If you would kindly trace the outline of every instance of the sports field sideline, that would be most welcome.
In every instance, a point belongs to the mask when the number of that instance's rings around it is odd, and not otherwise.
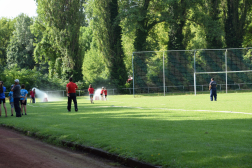
[[[91,146],[105,150],[122,156],[129,157],[164,167],[233,167],[251,167],[252,163],[252,118],[251,103],[252,93],[248,92],[246,93],[240,93],[218,94],[218,101],[214,102],[210,102],[209,94],[192,95],[154,96],[138,96],[134,99],[132,95],[118,96],[109,96],[107,101],[95,101],[95,104],[90,104],[88,97],[77,97],[79,111],[75,113],[72,106],[72,112],[67,112],[67,99],[56,102],[29,104],[27,108],[27,115],[20,118],[10,117],[10,107],[7,102],[8,112],[8,118],[0,117],[0,123],[10,125],[43,135],[51,135],[47,141],[56,144],[61,140],[72,141],[87,146]]]

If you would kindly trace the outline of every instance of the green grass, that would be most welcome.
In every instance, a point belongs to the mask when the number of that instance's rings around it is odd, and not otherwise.
[[[0,117],[0,123],[10,125],[43,135],[49,135],[52,139],[72,141],[83,145],[96,147],[123,156],[135,158],[139,160],[166,167],[202,167],[209,168],[224,167],[228,168],[241,167],[251,167],[252,163],[252,108],[251,101],[252,93],[242,93],[218,94],[218,102],[210,102],[209,94],[191,95],[155,96],[143,96],[139,95],[135,98],[132,96],[109,96],[109,101],[95,101],[95,104],[90,104],[88,97],[79,97],[78,102],[79,112],[67,112],[66,105],[66,99],[61,102],[40,103],[32,104],[37,107],[28,106],[28,115],[20,118],[10,117],[10,108],[8,104],[8,118]]]

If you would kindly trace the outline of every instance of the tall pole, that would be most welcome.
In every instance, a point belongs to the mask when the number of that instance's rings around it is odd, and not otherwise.
[[[133,97],[135,97],[134,94],[135,96],[134,85],[134,68],[133,59],[134,51],[132,54],[132,63],[133,77]]]
[[[194,52],[194,92],[196,96],[196,49]]]
[[[225,62],[226,76],[226,94],[227,92],[227,50],[226,48],[225,57]]]
[[[165,97],[165,67],[164,64],[165,66],[164,59],[164,51],[163,54],[163,83],[164,95]]]

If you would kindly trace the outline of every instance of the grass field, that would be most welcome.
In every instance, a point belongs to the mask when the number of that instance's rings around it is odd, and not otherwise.
[[[67,112],[66,104],[67,98],[60,102],[40,103],[32,104],[28,105],[28,115],[18,118],[10,116],[10,105],[7,103],[8,111],[8,118],[3,117],[3,106],[0,123],[15,126],[31,132],[35,132],[44,135],[50,135],[53,143],[57,143],[57,140],[63,140],[72,141],[82,145],[91,146],[124,156],[135,158],[139,160],[166,167],[197,167],[211,168],[222,167],[231,168],[252,167],[252,107],[251,103],[252,97],[252,93],[242,93],[218,94],[218,102],[210,102],[209,94],[191,95],[155,96],[135,96],[109,96],[109,101],[95,101],[95,104],[90,104],[88,97],[78,97],[78,105],[79,111],[75,113],[72,106],[72,112]]]

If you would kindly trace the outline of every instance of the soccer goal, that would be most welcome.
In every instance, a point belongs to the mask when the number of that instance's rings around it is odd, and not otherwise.
[[[169,92],[194,92],[196,96],[197,91],[207,91],[211,77],[214,77],[218,85],[218,90],[224,90],[228,93],[228,90],[248,89],[252,89],[252,48],[235,48],[231,49],[210,49],[188,50],[151,51],[135,52],[132,55],[133,85],[133,95],[141,94],[164,95]]]

